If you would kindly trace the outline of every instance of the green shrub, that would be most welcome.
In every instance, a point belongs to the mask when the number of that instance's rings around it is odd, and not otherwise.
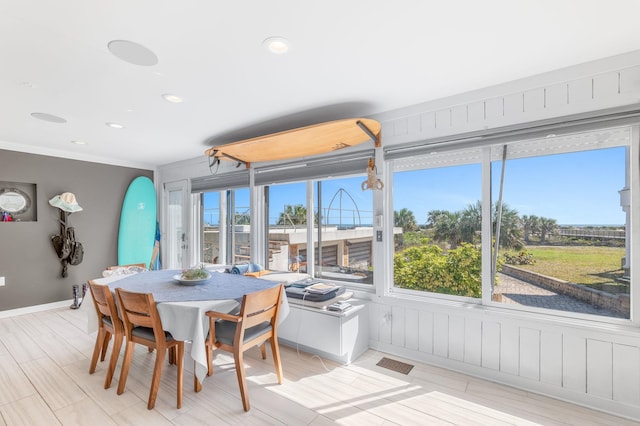
[[[504,258],[504,262],[508,264],[515,265],[531,265],[535,264],[535,260],[533,257],[533,253],[524,251],[521,251],[516,254],[505,253],[503,256]]]
[[[445,253],[441,248],[434,244],[410,247],[394,255],[394,281],[396,286],[404,288],[426,291],[437,293],[473,297],[481,297],[481,251],[470,244],[463,242],[460,246]]]

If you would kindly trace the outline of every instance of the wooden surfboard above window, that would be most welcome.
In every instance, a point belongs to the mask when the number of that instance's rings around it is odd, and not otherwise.
[[[375,120],[360,118],[353,118],[328,122],[290,130],[230,143],[214,147],[205,151],[205,155],[219,159],[242,162],[249,167],[251,163],[282,160],[318,155],[342,149],[373,140],[376,148],[380,146],[380,134],[381,124]]]

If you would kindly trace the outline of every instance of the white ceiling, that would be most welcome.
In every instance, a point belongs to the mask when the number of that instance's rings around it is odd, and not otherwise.
[[[436,99],[596,59],[640,49],[640,0],[326,0],[322,1],[288,0],[201,1],[183,0],[0,0],[0,148],[123,164],[154,166],[199,156],[212,145],[334,119],[368,115]],[[130,40],[145,46],[156,54],[160,62],[152,66],[134,65],[117,58],[106,47],[111,40]],[[292,47],[286,55],[275,55],[262,48],[262,41],[274,35],[288,38]],[[34,119],[30,114],[36,112],[52,114],[68,120],[61,124]],[[170,104],[160,97],[166,92],[184,97],[184,103]],[[125,129],[108,128],[105,122],[121,122]],[[85,141],[86,145],[72,145],[71,140]]]

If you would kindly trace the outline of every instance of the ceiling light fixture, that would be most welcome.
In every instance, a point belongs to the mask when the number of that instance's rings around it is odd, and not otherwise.
[[[280,55],[288,52],[290,46],[288,40],[282,37],[269,37],[263,41],[263,47],[272,53]]]
[[[158,64],[158,57],[149,49],[137,43],[126,40],[113,40],[108,43],[108,48],[111,53],[123,61],[136,65],[145,66],[152,66]]]
[[[106,122],[108,123],[104,123],[109,127],[117,129],[123,129],[125,126],[121,124],[114,122]]]
[[[47,113],[35,112],[30,114],[33,118],[39,119],[45,121],[55,123],[66,123],[67,121],[66,119]]]
[[[86,145],[87,143],[83,141],[79,140],[72,140],[71,142],[72,144],[81,145]]]
[[[173,103],[182,103],[183,101],[184,100],[180,97],[176,95],[170,94],[164,94],[163,93],[162,98],[168,102]]]

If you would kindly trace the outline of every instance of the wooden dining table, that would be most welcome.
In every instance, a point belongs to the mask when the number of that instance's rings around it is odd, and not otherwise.
[[[209,320],[205,313],[212,310],[229,313],[238,308],[243,296],[250,293],[275,286],[280,282],[215,271],[211,272],[211,278],[197,285],[184,285],[178,279],[181,270],[161,270],[159,271],[147,271],[129,275],[116,275],[94,279],[95,283],[108,285],[114,293],[116,288],[137,292],[153,294],[163,327],[167,331],[176,339],[191,342],[190,354],[194,361],[194,373],[198,381],[196,383],[197,388],[207,374],[207,365],[205,339],[209,330]],[[87,312],[87,332],[97,331],[97,317],[94,312]],[[283,320],[288,314],[289,310],[288,302],[283,292],[283,303],[280,310],[279,321]],[[86,300],[81,309],[93,311],[93,302]]]

